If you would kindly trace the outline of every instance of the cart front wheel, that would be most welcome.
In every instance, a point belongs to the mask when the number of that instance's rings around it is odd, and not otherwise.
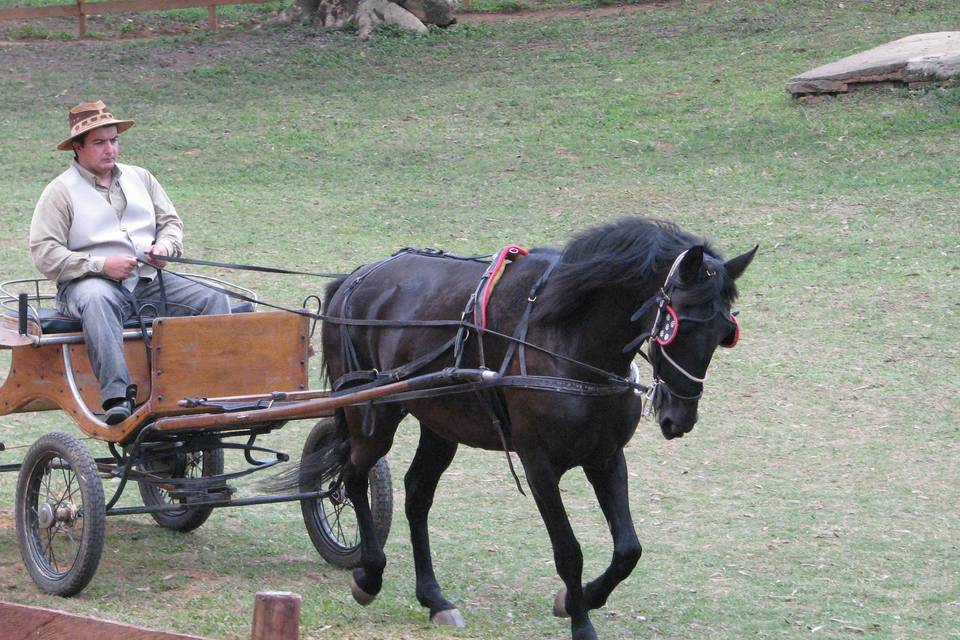
[[[361,558],[359,528],[354,508],[341,485],[337,491],[328,497],[301,500],[301,508],[307,531],[314,546],[325,560],[335,566],[346,569],[359,567]],[[379,542],[383,546],[388,538],[392,521],[393,501],[392,482],[388,462],[381,458],[370,470],[368,478],[369,483],[368,498]],[[303,450],[303,459],[307,459],[326,439],[327,434],[336,427],[332,420],[322,420],[315,425],[308,437]],[[302,487],[301,491],[317,490],[322,487]]]
[[[102,484],[93,457],[78,439],[66,433],[49,433],[37,440],[25,456],[18,479],[16,501],[16,524],[22,558],[29,573],[42,592],[63,596],[76,595],[89,583],[96,571],[101,557],[105,532],[105,508]]]

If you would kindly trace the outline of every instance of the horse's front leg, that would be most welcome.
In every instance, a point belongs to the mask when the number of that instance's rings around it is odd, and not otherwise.
[[[543,455],[521,456],[526,476],[538,508],[545,524],[552,544],[556,569],[565,586],[565,605],[571,621],[572,640],[597,640],[596,633],[590,620],[581,582],[582,578],[583,558],[581,548],[570,525],[562,500],[558,485],[561,472]]]
[[[636,534],[629,508],[627,471],[625,459],[622,449],[601,466],[584,468],[585,473],[594,490],[603,513],[609,525],[614,545],[613,557],[609,566],[600,576],[586,585],[584,589],[584,596],[588,610],[604,606],[610,594],[616,586],[630,575],[641,557],[642,549]],[[554,614],[563,617],[568,616],[566,606],[567,596],[562,589],[555,599]]]
[[[421,605],[429,609],[431,622],[464,627],[463,617],[456,607],[444,597],[435,575],[431,555],[428,526],[428,518],[439,479],[452,461],[457,450],[457,444],[441,438],[422,424],[420,439],[413,461],[405,477],[405,512],[409,523],[416,575],[416,596]]]

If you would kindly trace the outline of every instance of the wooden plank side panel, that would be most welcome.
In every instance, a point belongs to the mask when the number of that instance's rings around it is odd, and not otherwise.
[[[5,640],[60,640],[68,638],[72,640],[204,640],[197,636],[151,630],[43,608],[0,602],[0,622]]]
[[[165,318],[154,323],[153,346],[152,409],[155,414],[170,415],[186,411],[176,403],[186,397],[208,397],[263,394],[275,391],[294,391],[307,389],[308,382],[309,319],[284,312],[260,312],[223,316],[203,316],[187,318]]]
[[[99,383],[92,370],[85,344],[73,344],[68,347],[70,351],[74,378],[83,401],[94,412],[98,414],[101,410],[101,403]],[[138,339],[124,341],[124,353],[127,366],[134,384],[138,386],[137,405],[142,404],[148,399],[150,376],[147,364],[146,351],[143,341]]]

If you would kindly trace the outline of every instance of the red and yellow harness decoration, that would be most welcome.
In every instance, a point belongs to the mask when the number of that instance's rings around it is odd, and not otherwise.
[[[511,245],[506,246],[497,253],[482,277],[476,293],[476,304],[473,310],[473,320],[481,333],[486,327],[487,321],[487,307],[494,288],[502,276],[508,261],[513,261],[529,254],[528,250],[518,245]]]

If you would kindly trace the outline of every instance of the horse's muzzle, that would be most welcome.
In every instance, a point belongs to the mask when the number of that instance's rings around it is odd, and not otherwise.
[[[692,420],[682,422],[676,421],[670,416],[661,415],[659,421],[660,428],[665,438],[670,439],[679,438],[691,431],[696,423],[696,416],[695,411]]]

